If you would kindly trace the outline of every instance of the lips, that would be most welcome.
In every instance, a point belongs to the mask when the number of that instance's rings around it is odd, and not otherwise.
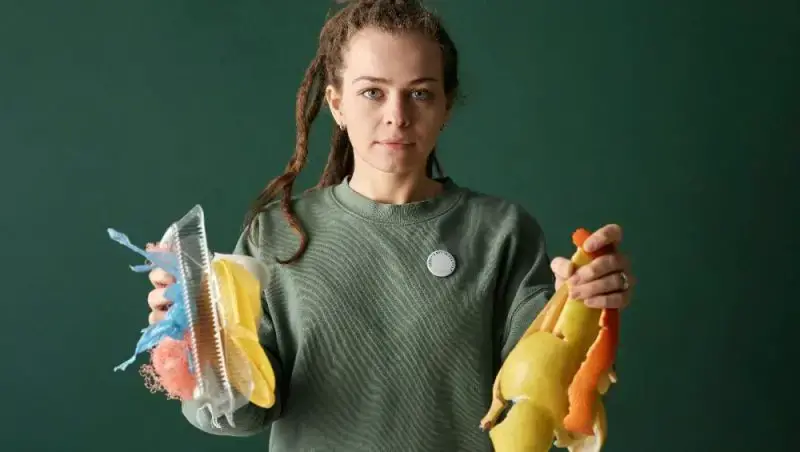
[[[378,141],[379,144],[388,145],[399,146],[410,145],[414,143],[410,141],[402,138],[389,138],[391,139],[382,140]]]

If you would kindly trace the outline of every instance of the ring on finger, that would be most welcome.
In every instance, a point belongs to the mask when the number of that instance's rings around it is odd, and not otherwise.
[[[619,273],[621,281],[621,291],[625,291],[629,290],[630,286],[629,277],[624,271]]]

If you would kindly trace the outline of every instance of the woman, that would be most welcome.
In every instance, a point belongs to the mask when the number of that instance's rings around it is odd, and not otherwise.
[[[544,237],[535,219],[517,205],[463,188],[447,177],[434,178],[436,141],[450,114],[458,90],[457,50],[438,20],[415,1],[365,0],[351,3],[328,21],[321,32],[318,53],[308,68],[297,98],[297,146],[285,173],[267,186],[250,215],[235,252],[257,257],[270,266],[271,278],[264,292],[265,317],[259,334],[274,367],[278,381],[278,403],[269,410],[247,405],[235,414],[236,427],[211,428],[208,422],[197,421],[190,403],[184,407],[188,420],[203,430],[217,434],[250,435],[271,426],[271,450],[413,451],[490,450],[488,435],[477,427],[490,402],[492,382],[503,359],[554,291],[569,276],[572,294],[597,307],[623,307],[629,300],[625,258],[617,254],[602,258],[573,274],[567,258],[547,259]],[[309,127],[325,101],[336,122],[329,159],[318,188],[290,200],[293,183],[306,162]],[[170,302],[162,297],[170,276],[156,269],[150,276],[157,288],[150,294],[151,322],[159,320]],[[591,249],[620,242],[621,229],[613,224],[597,231],[587,244]]]

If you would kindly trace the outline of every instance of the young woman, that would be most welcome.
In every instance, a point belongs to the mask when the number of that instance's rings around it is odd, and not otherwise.
[[[297,100],[297,143],[286,172],[268,185],[251,212],[235,252],[259,258],[271,267],[271,278],[264,291],[264,313],[260,334],[278,378],[278,403],[269,410],[247,405],[235,414],[235,427],[211,428],[208,422],[196,421],[191,404],[184,404],[188,420],[201,429],[215,434],[250,435],[270,427],[270,451],[490,451],[489,437],[478,426],[491,401],[491,386],[500,364],[559,284],[571,277],[571,294],[596,307],[622,307],[629,301],[626,258],[618,254],[607,256],[574,273],[567,258],[548,259],[542,231],[534,218],[518,205],[465,188],[448,178],[436,176],[435,144],[448,119],[458,89],[457,50],[438,19],[415,1],[365,0],[350,3],[328,21],[321,32],[318,52],[306,72]],[[325,102],[336,120],[328,162],[318,188],[292,198],[293,183],[306,162],[309,128]],[[159,321],[169,303],[163,296],[171,277],[158,269],[150,275],[157,288],[150,294],[151,321]],[[612,224],[598,230],[586,245],[592,249],[620,241],[621,229]]]

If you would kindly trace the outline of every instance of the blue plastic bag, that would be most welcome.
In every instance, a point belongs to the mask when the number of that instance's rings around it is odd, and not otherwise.
[[[178,260],[175,253],[162,251],[154,252],[149,252],[132,244],[126,235],[113,229],[109,228],[108,233],[111,239],[130,249],[146,258],[152,264],[137,265],[129,267],[135,272],[141,273],[148,272],[155,268],[161,268],[176,278],[175,282],[166,291],[164,296],[172,302],[164,319],[141,330],[142,335],[137,343],[132,357],[114,368],[115,371],[124,370],[135,361],[138,355],[153,349],[165,336],[178,340],[183,340],[189,322],[183,292],[183,283],[178,265]]]

